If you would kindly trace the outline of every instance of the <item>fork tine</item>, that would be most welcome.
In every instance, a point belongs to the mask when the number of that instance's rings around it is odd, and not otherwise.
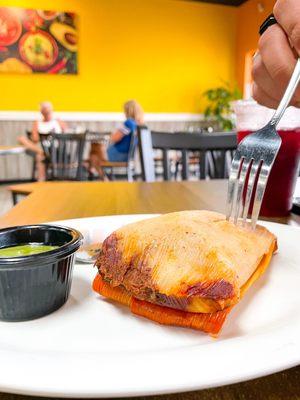
[[[241,204],[243,200],[243,190],[245,185],[246,179],[247,174],[249,167],[251,161],[247,161],[244,159],[241,170],[237,185],[237,192],[233,208],[234,214],[234,224],[237,224],[240,214]]]
[[[243,223],[245,224],[247,219],[248,214],[251,200],[254,186],[257,174],[260,164],[260,162],[255,163],[253,162],[250,170],[247,188],[243,211],[242,214]]]
[[[268,179],[270,173],[271,167],[267,166],[262,163],[257,184],[254,203],[253,208],[251,219],[251,224],[253,229],[255,229],[261,206]]]
[[[229,178],[228,187],[227,204],[226,219],[229,220],[231,216],[233,207],[233,204],[235,196],[236,190],[236,186],[238,179],[240,170],[240,166],[242,161],[242,159],[238,159],[237,160],[236,155],[232,162],[231,170]]]

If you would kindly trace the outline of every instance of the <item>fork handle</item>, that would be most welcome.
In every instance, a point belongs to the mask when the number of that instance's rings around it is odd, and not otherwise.
[[[298,58],[295,68],[287,88],[283,97],[277,109],[270,122],[270,124],[276,127],[281,119],[293,96],[298,86],[300,79],[300,58]]]

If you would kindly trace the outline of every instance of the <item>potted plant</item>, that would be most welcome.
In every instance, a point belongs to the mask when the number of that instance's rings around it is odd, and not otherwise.
[[[232,119],[232,114],[231,101],[237,100],[241,98],[241,93],[237,86],[232,87],[226,82],[221,86],[204,91],[203,95],[207,100],[208,104],[204,111],[205,120],[213,121],[217,122],[219,129],[226,131],[234,129],[234,123]]]

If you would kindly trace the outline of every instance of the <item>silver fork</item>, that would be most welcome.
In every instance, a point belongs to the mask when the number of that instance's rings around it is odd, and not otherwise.
[[[250,204],[252,198],[254,198],[253,208],[251,218],[251,223],[253,230],[256,225],[269,175],[281,145],[281,139],[276,131],[276,127],[282,117],[292,98],[300,80],[300,58],[299,58],[292,76],[285,93],[277,109],[270,122],[264,127],[258,131],[248,136],[240,142],[233,159],[229,179],[228,190],[226,220],[232,219],[236,225],[241,216],[244,224],[246,222]],[[245,188],[247,177],[248,181],[247,187]],[[253,194],[255,185],[256,183],[256,190]],[[246,190],[246,194],[244,197],[244,190]]]

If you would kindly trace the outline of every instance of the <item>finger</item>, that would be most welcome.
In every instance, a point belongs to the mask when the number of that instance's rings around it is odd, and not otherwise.
[[[269,75],[268,71],[263,63],[261,55],[260,56],[259,52],[253,60],[252,76],[254,81],[258,87],[262,88],[263,91],[268,94],[269,97],[278,102],[281,98],[284,92],[284,89],[278,86],[276,81],[272,80],[271,76]]]
[[[259,52],[263,62],[272,80],[276,82],[276,86],[281,94],[285,91],[293,72],[297,61],[291,48],[286,35],[279,25],[272,25],[261,37],[259,43]],[[294,100],[300,101],[300,89],[298,89],[295,94]]]
[[[260,104],[269,108],[276,109],[278,105],[278,101],[275,100],[268,96],[268,94],[264,92],[262,88],[260,87],[254,82],[252,88],[252,95],[255,100]]]
[[[278,83],[286,85],[286,81],[291,75],[293,71],[296,61],[288,40],[286,35],[282,29],[279,25],[273,25],[262,35],[259,41],[259,52],[262,58],[263,62],[267,69],[269,74],[273,80],[278,80]]]
[[[300,57],[300,4],[299,0],[277,0],[276,4],[275,4],[273,12],[275,17],[288,36],[293,46],[296,50]]]

